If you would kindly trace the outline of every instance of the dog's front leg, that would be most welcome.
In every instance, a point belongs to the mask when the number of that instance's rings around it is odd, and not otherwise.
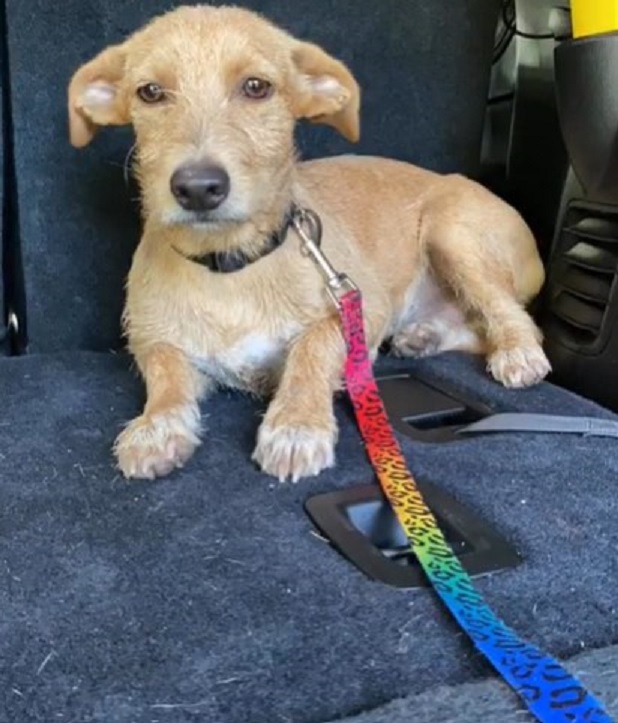
[[[338,317],[334,317],[316,323],[297,339],[290,348],[278,389],[266,413],[258,434],[257,444],[253,457],[263,471],[276,477],[283,482],[290,478],[295,482],[304,477],[319,475],[321,471],[334,465],[335,457],[334,451],[338,432],[333,407],[333,394],[340,387],[345,355],[345,346]]]
[[[198,401],[205,390],[206,383],[183,352],[171,345],[157,344],[134,355],[146,384],[147,400],[143,413],[129,424],[119,436],[115,444],[115,451],[120,469],[126,478],[151,479],[169,474],[174,469],[183,466],[199,444],[200,416]]]

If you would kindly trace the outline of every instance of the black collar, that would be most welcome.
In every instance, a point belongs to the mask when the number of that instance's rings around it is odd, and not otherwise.
[[[293,217],[295,206],[292,206],[286,214],[281,226],[267,241],[258,256],[250,256],[241,251],[213,252],[198,256],[188,256],[176,249],[182,256],[188,260],[201,265],[216,273],[229,273],[236,272],[265,257],[277,249],[284,243],[289,229],[293,222]]]

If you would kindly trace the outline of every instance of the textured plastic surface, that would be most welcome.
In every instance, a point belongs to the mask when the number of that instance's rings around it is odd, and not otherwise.
[[[383,376],[377,379],[382,398],[392,426],[399,432],[419,442],[434,443],[447,443],[459,440],[458,433],[460,429],[491,414],[492,410],[488,406],[457,392],[434,385],[415,377],[406,375]]]
[[[618,146],[615,142],[618,123],[618,86],[614,72],[618,65],[618,32],[600,36],[564,42],[556,50],[556,78],[558,106],[562,131],[573,168],[587,195],[588,200],[599,203],[618,203]]]
[[[541,317],[547,352],[554,370],[553,381],[613,409],[618,409],[618,389],[614,383],[618,359],[618,336],[615,331],[618,319],[618,145],[615,138],[618,125],[618,87],[615,81],[615,69],[618,65],[618,32],[564,42],[556,51],[557,96],[562,130],[571,161],[573,175],[566,188],[550,261]],[[575,19],[584,2],[574,4]]]
[[[549,269],[541,321],[545,337],[546,349],[554,370],[553,380],[566,387],[613,409],[618,409],[618,388],[614,383],[618,359],[618,219],[618,206],[592,204],[575,198],[567,206],[562,216]]]
[[[370,578],[395,587],[406,588],[427,587],[428,582],[391,508],[378,485],[374,484],[319,495],[308,500],[305,507],[316,526],[347,559]],[[449,543],[469,573],[476,576],[517,566],[521,560],[516,550],[483,520],[441,489],[426,482],[421,485],[423,495],[436,516]]]

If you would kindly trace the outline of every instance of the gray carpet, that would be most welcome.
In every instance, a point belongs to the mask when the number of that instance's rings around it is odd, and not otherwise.
[[[314,535],[301,505],[311,495],[372,480],[347,404],[339,405],[342,428],[338,468],[297,486],[281,486],[257,472],[249,462],[261,407],[241,396],[221,394],[206,405],[208,433],[198,455],[185,470],[159,483],[127,484],[115,474],[109,449],[121,424],[139,410],[142,393],[123,356],[68,353],[0,361],[3,419],[0,465],[1,555],[4,582],[0,589],[0,645],[1,710],[11,723],[63,721],[113,723],[208,721],[215,723],[316,723],[379,707],[398,698],[482,679],[491,673],[428,590],[401,592],[369,581]],[[615,441],[518,435],[487,438],[444,446],[402,443],[419,477],[440,484],[499,528],[518,547],[526,562],[516,570],[478,581],[497,612],[528,639],[560,657],[618,642],[617,506],[615,489],[618,460]],[[601,415],[596,407],[548,385],[523,393],[508,392],[487,379],[481,365],[455,355],[413,365],[417,372],[474,391],[497,408]]]
[[[495,680],[456,686],[437,687],[420,695],[396,701],[379,709],[351,718],[346,718],[344,723],[409,723],[416,720],[425,723],[518,723],[534,719],[521,710],[517,697],[503,684]],[[564,666],[579,678],[588,688],[607,702],[608,713],[618,719],[618,647],[614,646],[576,656]]]

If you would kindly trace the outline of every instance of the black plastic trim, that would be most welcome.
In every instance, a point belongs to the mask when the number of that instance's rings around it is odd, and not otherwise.
[[[458,432],[461,428],[493,414],[493,410],[477,400],[469,398],[460,393],[407,374],[398,374],[387,376],[378,376],[377,381],[381,396],[392,426],[400,433],[418,442],[431,443],[448,443],[462,440]]]
[[[8,332],[6,337],[11,346],[11,353],[22,354],[26,352],[28,342],[25,282],[24,277],[19,229],[17,182],[14,157],[14,134],[11,91],[10,56],[8,44],[8,25],[6,4],[2,2],[0,6],[0,72],[2,72],[2,90],[3,126],[1,140],[4,153],[2,173],[4,178],[4,191],[2,207],[3,227],[2,271],[4,284],[4,318]]]
[[[378,484],[350,488],[313,497],[305,503],[306,511],[323,536],[350,562],[371,579],[397,588],[413,588],[428,587],[429,583],[416,558],[409,548],[405,535]],[[521,564],[522,558],[514,547],[486,522],[439,487],[423,481],[419,486],[425,500],[434,513],[445,535],[467,572],[474,577],[513,568]]]

